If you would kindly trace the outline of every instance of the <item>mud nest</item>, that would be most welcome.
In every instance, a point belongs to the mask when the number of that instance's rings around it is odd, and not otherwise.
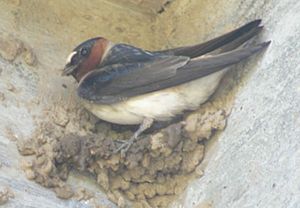
[[[88,172],[95,180],[110,199],[120,207],[165,207],[180,193],[185,189],[188,181],[195,176],[200,177],[203,173],[199,166],[204,156],[204,142],[212,136],[215,131],[224,129],[228,112],[214,107],[211,103],[207,103],[205,108],[187,116],[182,122],[172,125],[151,135],[146,135],[132,146],[124,158],[117,154],[113,153],[119,140],[128,139],[132,135],[132,131],[118,132],[112,130],[110,124],[102,122],[97,123],[95,118],[85,111],[80,110],[74,115],[73,110],[67,110],[62,108],[48,110],[51,121],[41,124],[31,139],[17,142],[19,151],[22,155],[33,155],[28,159],[23,161],[22,165],[28,179],[33,180],[46,187],[53,189],[58,197],[67,199],[73,197],[82,200],[88,200],[93,194],[81,194],[85,191],[77,191],[66,183],[70,171]]]

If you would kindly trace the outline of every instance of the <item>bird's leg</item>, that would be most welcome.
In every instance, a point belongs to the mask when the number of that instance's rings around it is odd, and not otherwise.
[[[124,155],[129,149],[134,142],[138,140],[141,133],[142,133],[149,128],[150,128],[154,121],[152,118],[145,118],[141,124],[140,125],[138,129],[129,140],[125,142],[118,148],[113,152],[116,153],[117,153],[121,151],[121,155]]]

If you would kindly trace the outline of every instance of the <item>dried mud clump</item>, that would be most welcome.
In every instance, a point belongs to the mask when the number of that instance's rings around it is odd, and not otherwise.
[[[20,40],[16,38],[12,37],[12,35],[6,35],[0,34],[0,57],[10,62],[14,61],[21,55],[24,62],[29,66],[36,66],[36,65],[38,61],[36,56],[32,48]]]
[[[4,36],[0,37],[0,56],[6,60],[11,62],[15,60],[18,55],[22,52],[23,48],[23,43],[20,41],[16,39],[13,38],[3,37]]]
[[[20,142],[18,148],[23,155],[34,154],[33,160],[23,161],[23,168],[28,178],[54,190],[58,197],[66,199],[72,197],[79,199],[84,199],[81,192],[72,189],[66,182],[70,170],[75,169],[79,171],[91,173],[97,182],[107,195],[109,199],[116,203],[119,207],[165,207],[179,194],[184,190],[188,181],[194,176],[203,174],[199,167],[204,155],[204,141],[212,136],[214,131],[224,129],[227,113],[207,103],[205,108],[186,117],[184,121],[170,126],[153,134],[144,134],[140,140],[133,145],[124,157],[112,152],[121,144],[121,140],[125,140],[132,135],[132,131],[118,132],[112,131],[110,125],[102,122],[95,125],[93,129],[86,130],[86,135],[70,133],[70,127],[75,125],[77,119],[67,119],[69,114],[57,116],[50,122],[41,126],[29,145],[25,142]],[[79,116],[77,122],[85,120]],[[53,112],[54,116],[58,112]]]
[[[12,191],[9,187],[1,187],[0,190],[0,206],[5,204],[11,199],[15,197],[14,193]]]

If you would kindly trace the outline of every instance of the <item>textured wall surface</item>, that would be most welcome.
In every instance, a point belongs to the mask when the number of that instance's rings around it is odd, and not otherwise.
[[[69,94],[72,90],[73,83],[71,79],[61,78],[61,70],[65,63],[66,57],[75,45],[88,38],[100,35],[116,41],[132,43],[147,48],[154,48],[154,38],[149,34],[153,33],[152,18],[140,13],[122,7],[96,0],[82,1],[76,0],[58,1],[18,1],[5,0],[0,2],[0,80],[0,194],[0,204],[8,198],[8,202],[3,206],[8,207],[81,207],[88,206],[74,201],[67,201],[58,199],[53,192],[33,182],[27,180],[22,169],[22,158],[19,154],[16,147],[16,141],[29,139],[36,128],[36,124],[50,117],[53,110],[49,109],[50,114],[48,116],[43,113],[48,106],[58,107],[62,105],[71,105],[68,100],[75,100]],[[93,180],[88,184],[88,177],[76,176],[71,177],[70,183],[89,187],[91,189],[97,190],[99,202],[113,208],[112,204],[105,199],[103,194],[99,193],[99,187],[95,185]],[[68,85],[70,90],[64,90],[62,84]],[[10,198],[8,192],[12,192],[15,196]]]
[[[172,15],[176,14],[174,21],[176,30],[171,32],[169,40],[171,45],[181,42],[193,42],[197,37],[197,32],[204,34],[206,29],[213,32],[223,30],[228,26],[236,25],[255,18],[262,18],[266,29],[261,36],[261,40],[273,40],[270,48],[260,57],[251,60],[245,65],[243,70],[250,71],[247,76],[243,78],[239,86],[239,90],[234,101],[233,109],[228,121],[227,127],[217,140],[212,142],[203,164],[204,175],[201,179],[191,182],[184,195],[170,207],[188,207],[203,208],[212,207],[223,208],[258,207],[263,208],[300,207],[300,142],[299,138],[300,114],[300,44],[299,40],[300,28],[300,2],[296,0],[242,1],[231,0],[227,1],[207,1],[190,1],[184,6],[179,6],[181,1],[173,4],[171,9],[164,14],[168,20],[172,21]],[[198,24],[208,26],[197,29]]]
[[[164,7],[174,0],[105,0],[107,1],[105,2],[114,3],[119,6],[126,7],[136,11],[141,12],[148,15],[152,15],[152,16],[163,11],[164,11]]]
[[[209,144],[203,166],[204,176],[198,180],[192,181],[186,190],[170,207],[192,207],[199,208],[216,207],[220,208],[247,207],[292,207],[300,207],[300,143],[299,139],[300,113],[300,41],[300,2],[296,0],[265,0],[261,1],[215,0],[176,0],[165,7],[165,11],[157,16],[152,15],[157,12],[166,1],[129,1],[128,5],[112,3],[107,0],[67,1],[41,1],[1,0],[0,5],[0,49],[1,54],[0,67],[0,189],[6,189],[8,200],[4,207],[91,207],[87,204],[57,199],[53,192],[27,180],[21,168],[22,163],[14,141],[30,137],[38,121],[44,120],[44,116],[41,112],[48,104],[69,105],[65,98],[75,101],[67,92],[74,86],[70,79],[61,78],[60,73],[65,61],[65,57],[75,44],[87,38],[98,35],[102,35],[114,41],[125,42],[149,49],[168,47],[190,44],[208,39],[256,18],[262,18],[266,29],[259,39],[273,41],[269,49],[262,55],[238,66],[239,70],[230,75],[235,81],[236,92],[232,111],[225,131]],[[92,190],[98,190],[96,185],[86,177],[74,174],[69,183],[87,187]],[[108,207],[115,207],[98,191],[97,201]],[[66,84],[68,91],[63,89],[62,84]]]

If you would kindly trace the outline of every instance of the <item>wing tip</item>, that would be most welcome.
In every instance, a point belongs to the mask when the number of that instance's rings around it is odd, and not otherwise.
[[[264,26],[261,26],[262,19],[257,19],[249,22],[237,29],[238,32],[246,33],[254,29],[254,28],[259,29],[257,28],[261,28]]]
[[[270,40],[259,44],[259,45],[263,50],[263,48],[267,48],[271,43],[273,41]]]
[[[259,29],[264,27],[261,25],[262,21],[262,19],[256,19],[254,20],[249,22],[237,29],[237,31],[244,33],[246,33],[254,29],[254,28]]]
[[[249,47],[242,49],[242,50],[250,52],[252,54],[258,53],[259,52],[267,48],[268,48],[268,47],[271,43],[271,41],[265,41],[267,42],[263,42]],[[236,51],[238,51],[237,49]]]
[[[262,20],[263,19],[259,18],[252,21],[255,22],[259,25],[262,21]]]
[[[262,19],[256,19],[248,23],[248,25],[253,25],[255,27],[260,26],[262,22]]]

